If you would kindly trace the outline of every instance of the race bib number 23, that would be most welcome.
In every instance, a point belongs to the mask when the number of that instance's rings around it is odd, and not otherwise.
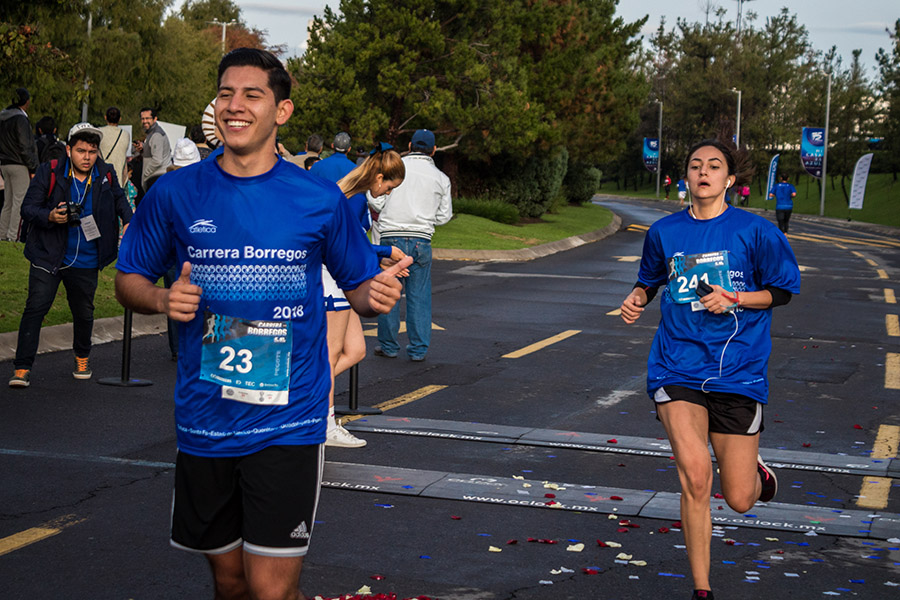
[[[287,405],[289,393],[291,352],[291,321],[260,321],[227,316],[205,311],[201,363],[201,379],[222,385],[222,398],[259,405]]]

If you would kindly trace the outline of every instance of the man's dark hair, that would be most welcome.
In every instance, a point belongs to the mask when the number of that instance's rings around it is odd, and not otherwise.
[[[788,182],[789,176],[785,174],[784,174],[780,176],[781,181],[784,182]]]
[[[307,139],[306,146],[309,151],[317,153],[321,152],[324,146],[324,141],[322,137],[318,134],[313,134]]]
[[[57,130],[57,124],[55,120],[52,116],[44,116],[39,120],[37,122],[35,127],[37,135],[41,135],[53,133]]]
[[[196,144],[205,144],[207,141],[201,125],[195,124],[190,128],[189,138]]]
[[[13,108],[17,108],[22,106],[26,104],[31,98],[30,94],[27,89],[19,87],[15,89],[11,106]]]
[[[224,56],[218,65],[217,89],[221,84],[222,76],[229,67],[250,66],[260,68],[268,74],[268,83],[274,94],[276,103],[280,102],[290,97],[291,87],[291,78],[280,61],[274,54],[264,50],[249,48],[236,48]]]
[[[83,131],[73,134],[68,140],[67,144],[71,149],[79,141],[83,141],[89,144],[99,147],[101,140],[101,136],[95,133]]]
[[[158,110],[154,108],[149,107],[145,107],[140,109],[139,113],[147,112],[148,110],[151,114],[151,117],[156,118],[157,118],[158,114]]]
[[[118,108],[113,106],[108,108],[106,112],[105,117],[108,122],[112,124],[118,124],[121,118],[121,112]]]

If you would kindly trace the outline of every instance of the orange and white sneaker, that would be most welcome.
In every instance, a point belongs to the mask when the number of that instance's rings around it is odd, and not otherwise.
[[[87,357],[82,358],[75,356],[75,366],[72,373],[74,378],[83,380],[90,379],[92,375],[92,372],[89,366],[89,358]]]
[[[19,387],[24,388],[30,386],[30,370],[26,369],[15,369],[13,377],[9,381],[9,387]]]

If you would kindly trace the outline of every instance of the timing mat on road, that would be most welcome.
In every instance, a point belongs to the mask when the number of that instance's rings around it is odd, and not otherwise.
[[[593,433],[441,420],[378,415],[366,417],[346,423],[346,428],[353,431],[418,436],[469,441],[550,447],[669,458],[672,454],[670,443],[665,439]],[[872,459],[867,457],[761,448],[758,452],[772,468],[821,472],[830,474],[861,475],[900,478],[900,459]]]
[[[547,482],[524,479],[335,462],[328,461],[325,466],[323,485],[330,488],[385,494],[488,503],[501,505],[649,518],[677,521],[680,517],[680,495],[675,493],[625,489],[559,482]],[[719,526],[736,526],[802,533],[809,535],[828,535],[887,540],[900,537],[900,515],[896,514],[777,503],[757,504],[750,512],[742,514],[732,511],[722,499],[710,498],[713,524]]]

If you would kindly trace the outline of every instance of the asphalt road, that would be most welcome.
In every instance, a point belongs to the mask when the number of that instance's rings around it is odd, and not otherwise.
[[[597,501],[609,488],[622,489],[623,509],[637,495],[678,492],[677,478],[669,456],[511,442],[473,441],[465,436],[359,432],[370,443],[363,449],[327,449],[330,468],[358,469],[355,484],[325,488],[301,585],[308,596],[336,596],[361,590],[457,600],[690,598],[690,578],[676,517],[623,516],[604,499],[602,511],[551,509],[560,488],[593,490]],[[360,366],[359,399],[364,406],[388,403],[383,417],[401,427],[425,419],[443,422],[447,430],[538,429],[622,443],[632,438],[663,445],[663,430],[644,391],[646,359],[658,316],[655,303],[635,326],[627,326],[613,313],[635,280],[645,228],[674,205],[609,199],[602,202],[623,217],[622,231],[601,241],[526,263],[435,262],[434,271],[434,325],[432,349],[423,363],[369,356]],[[0,390],[0,597],[15,599],[161,599],[213,597],[205,559],[168,548],[168,527],[175,449],[171,396],[176,373],[163,334],[134,339],[131,375],[154,381],[151,387],[119,388],[72,380],[68,351],[39,356],[29,390]],[[890,465],[900,433],[900,363],[893,291],[900,287],[900,233],[882,228],[794,219],[790,240],[803,270],[803,293],[774,314],[771,394],[761,446],[768,450],[871,466]],[[713,580],[717,598],[897,597],[900,578],[900,527],[893,525],[848,535],[726,524],[714,530]],[[873,521],[900,513],[898,479],[793,467],[780,470],[777,513],[844,516],[859,510]],[[471,489],[467,500],[391,492],[390,482],[436,473]],[[518,476],[536,484],[517,491],[539,501],[518,505],[494,502],[484,488]],[[95,377],[119,375],[122,343],[98,345],[91,356]],[[338,381],[338,403],[347,401],[347,376]],[[348,426],[363,431],[371,421],[359,418]],[[516,353],[544,341],[540,349]]]

